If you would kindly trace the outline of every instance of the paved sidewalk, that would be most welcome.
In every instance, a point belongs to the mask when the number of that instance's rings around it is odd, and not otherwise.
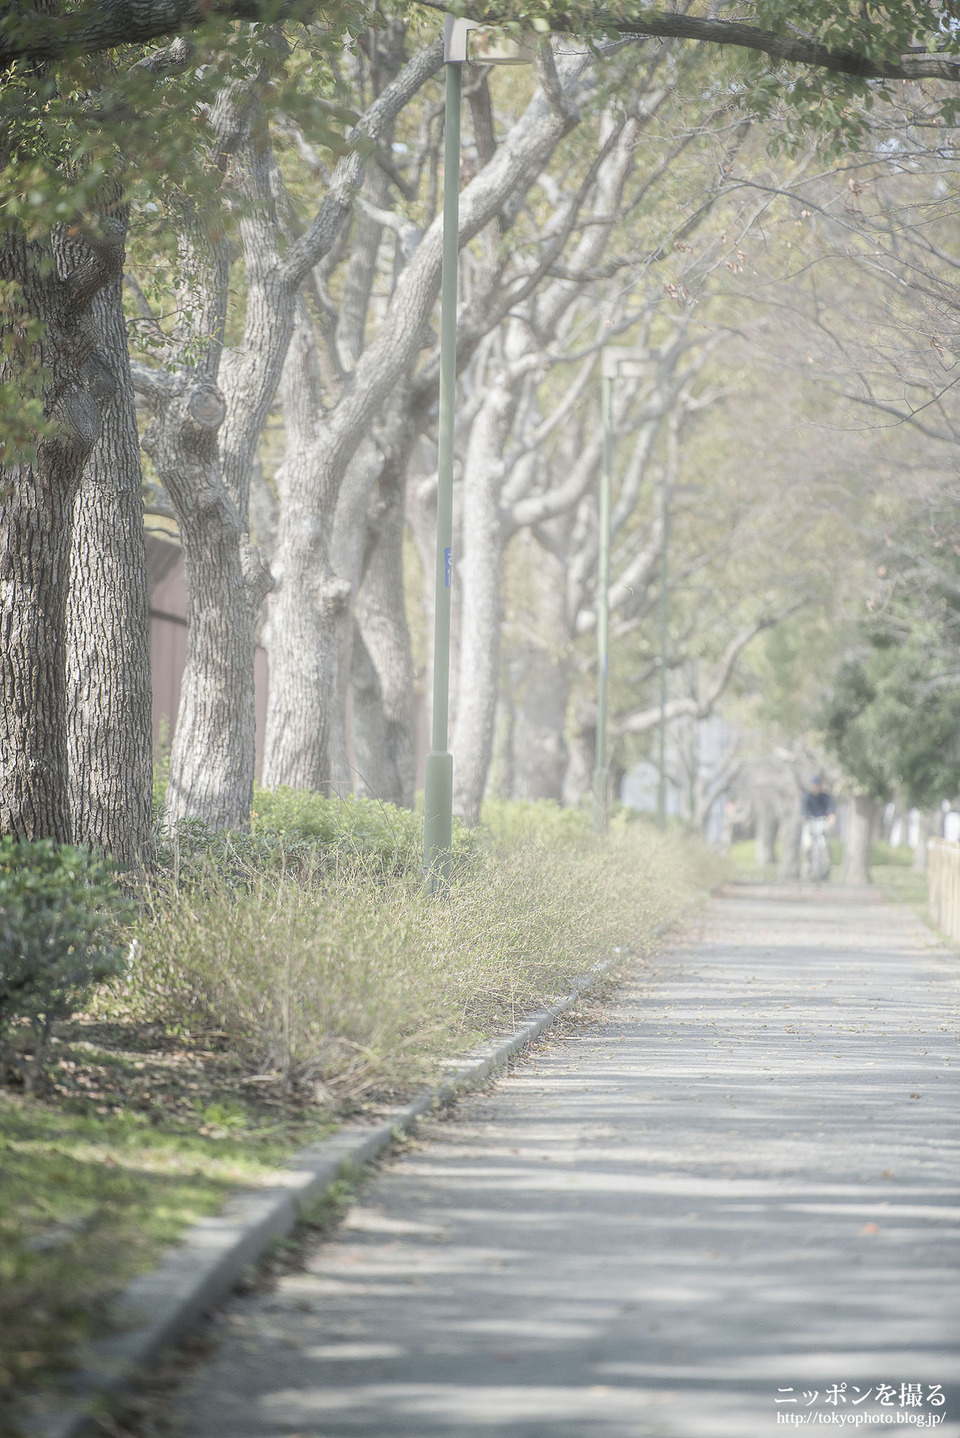
[[[763,1438],[801,1426],[910,1431],[935,1423],[939,1435],[960,1436],[960,1288],[957,1277],[960,1153],[959,957],[940,948],[913,917],[866,894],[827,889],[807,896],[757,892],[712,900],[685,942],[638,972],[596,1024],[544,1046],[491,1091],[467,1101],[453,1120],[430,1125],[428,1143],[390,1162],[367,1187],[341,1230],[273,1294],[233,1301],[217,1324],[224,1338],[216,1357],[194,1372],[174,1405],[187,1438]]]

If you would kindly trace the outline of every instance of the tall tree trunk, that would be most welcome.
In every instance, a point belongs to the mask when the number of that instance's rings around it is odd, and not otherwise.
[[[757,868],[764,868],[776,863],[775,844],[777,829],[777,814],[773,799],[769,795],[761,794],[756,798],[757,816],[755,847],[755,864]]]
[[[515,798],[515,783],[513,733],[515,718],[512,694],[509,686],[504,686],[499,694],[495,728],[495,738],[490,777],[488,781],[488,794],[498,802]]]
[[[42,446],[37,462],[0,472],[3,501],[0,513],[0,832],[29,840],[44,837],[67,843],[72,839],[68,786],[65,675],[65,612],[68,581],[71,516],[82,465],[82,455],[60,456],[52,446]]]
[[[117,383],[115,393],[102,407],[100,436],[85,467],[74,508],[67,625],[66,697],[70,799],[74,842],[102,848],[125,868],[149,864],[152,854],[152,813],[151,691],[148,594],[145,564],[139,442],[122,307],[122,277],[118,274],[94,301],[93,316],[102,349],[111,357]]]
[[[281,384],[287,444],[284,460],[276,475],[279,504],[274,556],[277,584],[268,600],[268,619],[264,637],[268,651],[270,675],[262,778],[266,788],[289,787],[320,791],[326,783],[326,719],[321,699],[330,669],[330,657],[323,654],[320,643],[320,611],[323,606],[346,603],[346,595],[335,589],[327,558],[324,529],[329,520],[327,497],[320,491],[314,467],[315,417],[323,402],[314,331],[301,305],[298,324],[288,351]]]
[[[268,604],[268,622],[265,637],[269,657],[270,677],[262,782],[270,789],[282,786],[327,792],[331,777],[328,756],[329,728],[329,696],[335,685],[336,648],[333,636],[337,619],[349,608],[349,585],[333,572],[327,552],[331,505],[322,485],[322,463],[314,445],[307,395],[293,391],[309,378],[291,374],[292,365],[313,364],[304,348],[313,346],[313,336],[301,326],[295,334],[284,375],[284,391],[288,450],[277,480],[280,502],[274,566],[279,580]]]
[[[30,241],[11,229],[0,242],[0,278],[5,288],[4,314],[0,317],[0,381],[18,390],[24,415],[8,432],[8,456],[18,445],[25,458],[0,470],[0,831],[31,839],[47,837],[66,843],[71,839],[66,711],[66,613],[72,516],[83,468],[100,432],[100,408],[115,386],[109,357],[99,352],[89,310],[97,292],[119,272],[123,261],[123,227],[106,211],[97,236],[56,231],[48,242]],[[39,442],[30,431],[41,412],[47,428]]]
[[[918,872],[926,872],[928,865],[928,854],[927,845],[930,838],[940,837],[942,829],[942,816],[940,810],[925,810],[921,809],[918,814],[918,822],[917,843],[913,853],[912,868]]]
[[[353,720],[353,746],[356,759],[356,793],[362,797],[388,802],[396,802],[389,793],[388,744],[384,711],[378,675],[359,629],[356,625],[352,646],[351,685]]]
[[[536,801],[545,799],[562,802],[564,780],[569,756],[564,732],[570,685],[568,665],[544,648],[530,644],[516,650],[511,661],[510,672],[514,711],[512,731],[512,792],[514,797]]]
[[[173,824],[187,817],[200,819],[213,829],[242,828],[249,822],[254,770],[255,738],[254,680],[255,620],[270,581],[221,476],[217,437],[225,406],[219,390],[210,382],[182,376],[154,398],[156,414],[142,441],[154,464],[176,512],[183,550],[187,593],[188,638],[179,709],[171,753],[165,817]]]
[[[848,801],[844,857],[843,882],[850,885],[865,885],[870,883],[870,847],[876,815],[876,804],[869,798],[857,797]]]
[[[570,688],[569,633],[566,621],[566,571],[559,557],[539,544],[528,532],[517,537],[508,559],[516,581],[508,581],[519,637],[511,645],[509,676],[512,708],[511,747],[512,797],[534,800],[549,799],[561,803],[568,756],[565,731]]]
[[[184,297],[183,345],[179,356],[187,388],[203,382],[220,403],[221,414],[206,437],[178,433],[179,415],[172,414],[167,456],[185,472],[207,469],[199,490],[207,496],[196,506],[185,492],[178,514],[185,551],[188,603],[191,637],[171,767],[168,812],[172,819],[191,813],[217,826],[247,823],[253,772],[254,627],[259,605],[272,582],[247,535],[251,473],[263,424],[273,402],[296,319],[304,314],[298,292],[346,224],[367,154],[402,107],[440,65],[443,47],[437,42],[416,57],[359,120],[354,144],[339,161],[330,187],[306,232],[282,235],[278,217],[283,188],[258,96],[264,77],[222,88],[212,114],[218,164],[228,157],[246,273],[246,310],[242,343],[223,354],[229,260],[223,226],[185,208],[181,247],[192,252],[187,270],[202,302],[192,292]],[[297,581],[313,593],[321,618],[336,620],[346,597],[335,575],[308,565],[315,546],[308,516],[300,514],[281,524],[277,539],[277,564],[285,563],[286,592],[277,605],[272,658],[286,674],[289,692],[278,709],[279,683],[272,673],[264,781],[316,785],[327,768],[322,725],[302,744],[316,700],[305,709],[311,686],[284,661],[286,647],[302,657],[311,647],[286,632],[287,623],[310,622],[304,605],[294,614],[287,602]],[[324,452],[325,469],[320,470],[313,451],[306,458],[319,480],[347,459]],[[152,379],[154,409],[165,413],[170,401],[156,375]],[[357,442],[353,434],[344,446],[347,458]],[[218,451],[210,438],[222,423]],[[312,428],[317,429],[322,406],[318,400]],[[212,574],[207,566],[223,563],[222,573]]]
[[[262,783],[268,788],[288,787],[329,793],[334,786],[329,757],[330,699],[337,688],[335,673],[337,661],[336,622],[349,616],[350,585],[338,577],[319,554],[319,536],[312,536],[306,526],[299,525],[292,506],[287,502],[281,507],[276,563],[280,576],[276,593],[271,599],[266,636],[270,673]]]
[[[569,738],[568,758],[563,787],[563,804],[572,807],[579,807],[592,790],[597,738],[595,706],[584,703],[580,707]]]
[[[783,882],[798,881],[800,877],[800,853],[803,822],[801,797],[797,796],[790,801],[783,812],[780,825],[781,849],[778,871],[778,879]]]
[[[327,641],[334,656],[331,688],[327,697],[329,706],[328,761],[331,785],[336,793],[349,794],[357,787],[359,776],[349,760],[347,714],[353,665],[352,648],[357,629],[354,616],[354,600],[362,580],[371,499],[383,471],[385,442],[382,427],[377,425],[375,443],[372,437],[362,442],[347,469],[338,493],[331,540],[332,553],[336,554],[336,571],[346,590],[346,602],[341,611],[331,616]]]
[[[501,614],[500,583],[503,555],[503,529],[500,508],[500,495],[504,472],[503,449],[516,408],[516,398],[506,382],[495,383],[472,425],[463,482],[460,643],[456,714],[451,748],[454,756],[454,810],[469,824],[477,824],[492,753],[498,688]]]
[[[351,594],[362,564],[362,543],[369,492],[379,469],[379,456],[369,436],[356,449],[343,480],[344,502],[350,518],[341,517],[340,543],[334,533],[341,478],[332,467],[318,420],[321,390],[316,337],[303,309],[284,371],[283,388],[288,450],[277,478],[280,506],[276,546],[277,587],[270,600],[267,636],[270,676],[263,771],[263,784],[342,794],[353,790],[346,754],[345,704],[350,674],[352,630]],[[337,553],[336,570],[330,558]]]
[[[214,830],[245,828],[249,823],[253,789],[255,748],[255,702],[254,698],[255,606],[251,602],[238,532],[210,511],[193,516],[181,530],[187,591],[187,652],[171,754],[165,816],[171,824],[188,817],[200,819]]]
[[[375,687],[367,684],[362,693],[354,684],[354,741],[361,781],[366,776],[362,754],[370,754],[374,743],[380,745],[379,798],[406,807],[412,807],[415,787],[415,715],[414,670],[406,612],[403,576],[404,498],[403,478],[405,463],[391,461],[383,467],[375,512],[368,530],[368,547],[362,582],[354,609],[360,639],[376,679]]]

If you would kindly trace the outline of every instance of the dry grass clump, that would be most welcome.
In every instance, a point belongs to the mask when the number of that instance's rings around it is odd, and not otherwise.
[[[527,807],[520,821],[501,812],[486,846],[463,864],[444,901],[423,896],[418,873],[385,873],[382,862],[369,872],[360,859],[311,871],[299,863],[294,874],[249,872],[241,885],[214,866],[185,887],[165,885],[153,895],[124,998],[145,1017],[198,1036],[214,1034],[244,1062],[251,1080],[279,1080],[319,1099],[349,1100],[368,1092],[390,1093],[430,1076],[450,1056],[564,992],[572,979],[617,948],[637,950],[658,922],[669,917],[710,878],[710,858],[697,843],[622,825],[602,847],[580,823],[554,824],[550,810]]]

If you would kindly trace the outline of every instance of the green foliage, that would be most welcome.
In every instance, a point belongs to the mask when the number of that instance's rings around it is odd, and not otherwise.
[[[878,65],[894,60],[913,47],[919,34],[925,36],[932,47],[951,51],[957,47],[949,29],[944,28],[942,6],[934,0],[889,0],[882,5],[864,5],[858,0],[837,4],[835,0],[804,0],[799,4],[789,4],[782,0],[753,0],[751,20],[758,26],[781,34],[803,32],[837,52],[851,51]]]
[[[822,722],[827,744],[853,779],[878,802],[890,799],[896,789],[903,789],[909,802],[925,808],[960,791],[960,680],[936,675],[929,651],[896,642],[889,633],[874,628],[862,653],[842,663],[823,711]]]
[[[51,267],[54,232],[96,241],[104,223],[130,207],[129,247],[135,267],[147,280],[148,297],[157,303],[157,321],[132,316],[137,345],[162,363],[171,362],[165,349],[174,330],[199,314],[200,300],[190,260],[178,248],[176,229],[219,234],[236,223],[243,204],[224,157],[212,157],[208,117],[228,88],[246,85],[267,110],[277,104],[299,123],[309,123],[313,143],[340,154],[354,111],[339,89],[334,59],[354,28],[371,21],[363,4],[336,6],[322,26],[290,27],[290,47],[274,26],[237,25],[212,17],[195,33],[193,61],[154,68],[157,46],[130,46],[110,57],[74,55],[50,67],[16,63],[7,69],[0,99],[0,242],[22,246],[28,265],[38,274]],[[49,380],[41,362],[44,331],[37,314],[23,311],[3,292],[2,314],[10,323],[0,326],[0,457],[7,465],[34,456],[38,439],[51,429]],[[181,359],[197,360],[208,339],[204,336],[182,347]],[[7,14],[4,30],[30,23],[30,13]]]
[[[905,845],[901,845],[894,847],[884,841],[874,840],[871,845],[870,862],[870,868],[895,866],[900,867],[911,867],[913,863],[913,851]]]
[[[795,152],[810,131],[823,137],[828,152],[838,153],[860,142],[876,97],[888,94],[886,83],[812,66],[784,66],[772,70],[769,56],[750,54],[744,69],[742,102],[762,119],[777,111],[780,120],[769,146],[771,153]],[[847,53],[877,68],[896,63],[923,35],[928,49],[956,53],[956,37],[942,23],[941,7],[927,3],[890,3],[881,7],[850,3],[837,5],[827,0],[806,0],[802,5],[785,5],[782,0],[755,0],[750,18],[759,28],[785,35],[802,34],[836,52]]]
[[[852,74],[810,63],[782,62],[765,51],[728,49],[737,56],[737,74],[729,79],[729,92],[745,110],[759,119],[776,117],[770,152],[794,152],[811,131],[820,135],[828,152],[838,153],[857,143],[866,129],[865,119],[876,98],[888,94],[887,83],[856,72],[896,65],[903,54],[918,50],[955,56],[960,52],[960,33],[935,0],[890,0],[882,5],[865,5],[856,0],[837,5],[830,0],[805,0],[794,4],[781,0],[754,0],[737,8],[736,21],[757,30],[822,45],[835,55],[850,57]],[[597,36],[597,6],[521,2],[508,6],[509,21],[501,27],[516,38],[526,31],[547,32],[560,9],[566,29]],[[656,19],[645,0],[621,0],[601,12],[610,18],[604,33],[619,22],[627,28],[631,20],[649,22]],[[953,96],[943,99],[944,119],[952,123],[960,102]],[[712,63],[719,70],[721,47],[710,45]]]
[[[499,800],[485,802],[481,816],[483,824],[497,842],[505,844],[527,841],[590,844],[592,837],[592,822],[585,810],[567,807],[550,800],[532,802]]]
[[[874,882],[886,898],[894,902],[909,905],[925,923],[930,923],[928,900],[928,881],[926,873],[913,869],[909,851],[894,850],[896,854],[905,853],[908,857],[885,864],[881,858],[878,862],[875,845],[871,858],[871,872]],[[879,862],[880,868],[874,867]]]
[[[8,836],[0,839],[0,1036],[19,1018],[28,1018],[42,1040],[48,1036],[53,1022],[76,1011],[95,984],[119,974],[125,953],[119,940],[122,922],[130,917],[130,906],[116,882],[111,865],[88,851],[47,841],[17,841]]]
[[[255,794],[251,829],[257,837],[276,836],[290,842],[312,841],[329,857],[334,856],[348,864],[353,860],[385,873],[414,874],[422,871],[423,851],[422,818],[411,811],[373,800],[329,797],[307,791],[282,788],[274,792],[258,789]],[[458,826],[459,847],[469,842],[463,826]]]
[[[940,484],[905,496],[899,505],[889,502],[883,511],[884,538],[873,589],[865,601],[867,616],[859,623],[858,646],[839,670],[823,716],[828,742],[851,774],[873,798],[885,799],[901,788],[909,802],[926,809],[960,793],[960,680],[956,660],[960,621],[958,590],[960,547],[956,485]]]
[[[161,829],[158,836],[157,863],[160,875],[178,885],[204,885],[213,877],[240,888],[259,883],[265,875],[295,877],[301,882],[320,884],[333,872],[356,873],[369,879],[408,878],[420,881],[423,863],[423,814],[378,801],[351,797],[344,799],[285,788],[272,791],[256,788],[249,832],[228,831],[214,832],[198,820],[183,820],[173,831]],[[453,838],[453,864],[458,870],[469,864],[483,843],[479,834],[455,820]],[[164,789],[162,776],[155,780],[155,796]]]
[[[367,872],[420,878],[423,864],[423,814],[377,800],[349,797],[343,799],[282,787],[275,791],[256,789],[252,817],[252,833],[259,838],[275,836],[289,842],[314,841],[320,848],[322,857],[350,867],[354,863]],[[453,829],[453,859],[455,867],[464,867],[477,853],[482,841],[479,834],[455,818]]]
[[[156,863],[159,884],[188,889],[202,887],[215,878],[238,890],[260,881],[268,875],[275,879],[285,874],[306,878],[320,867],[318,848],[314,842],[292,835],[286,836],[270,831],[255,834],[241,831],[213,831],[201,820],[185,819],[173,829],[161,829],[157,840]]]

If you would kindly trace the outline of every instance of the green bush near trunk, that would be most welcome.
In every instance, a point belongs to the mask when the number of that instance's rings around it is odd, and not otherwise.
[[[316,845],[327,867],[333,864],[348,868],[359,866],[367,875],[420,876],[423,862],[423,813],[376,800],[350,797],[344,799],[284,788],[273,791],[256,789],[251,830],[256,838],[282,837],[285,843],[309,842]],[[483,834],[455,820],[453,830],[453,856],[455,868],[467,865],[483,846]]]
[[[29,1019],[39,1043],[46,1043],[53,1023],[77,1010],[94,985],[120,973],[125,951],[119,937],[122,921],[131,917],[130,906],[118,887],[111,865],[85,850],[47,840],[20,841],[7,836],[0,838],[0,1042],[18,1019]]]

